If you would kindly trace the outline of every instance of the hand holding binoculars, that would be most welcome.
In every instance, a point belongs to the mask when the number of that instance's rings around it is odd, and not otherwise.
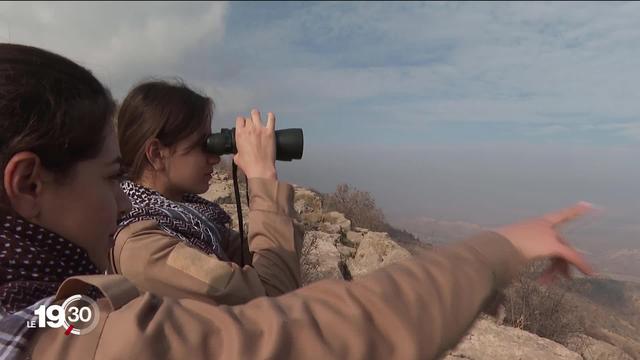
[[[303,154],[304,141],[302,128],[291,128],[289,129],[275,130],[276,144],[276,160],[285,161],[291,161],[295,159],[301,159]],[[221,132],[212,134],[207,137],[205,148],[207,152],[217,155],[233,154],[237,153],[235,138],[235,128],[230,129],[222,128]]]

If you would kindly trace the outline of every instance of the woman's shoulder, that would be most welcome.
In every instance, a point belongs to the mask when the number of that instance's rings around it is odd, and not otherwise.
[[[119,228],[115,235],[116,240],[119,239],[127,239],[132,237],[142,232],[151,232],[155,231],[164,232],[163,230],[156,220],[149,219],[147,220],[142,220],[129,223]]]
[[[114,237],[114,243],[112,248],[111,259],[112,264],[115,264],[115,268],[120,268],[123,261],[127,263],[143,263],[147,257],[153,256],[154,253],[161,252],[176,245],[180,241],[167,232],[154,220],[140,220],[142,221],[133,222],[120,228]]]
[[[132,223],[124,227],[116,234],[114,243],[109,255],[110,272],[126,276],[129,280],[142,288],[148,288],[148,282],[152,279],[165,281],[169,280],[166,273],[167,261],[183,241],[168,233],[154,220],[145,220]]]

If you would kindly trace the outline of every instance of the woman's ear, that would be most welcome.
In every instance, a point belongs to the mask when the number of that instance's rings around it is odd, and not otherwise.
[[[3,176],[3,183],[6,194],[12,208],[16,212],[21,216],[28,220],[37,217],[41,210],[42,190],[45,170],[42,167],[40,159],[37,155],[31,152],[20,152],[11,157],[4,170]]]
[[[151,165],[155,171],[161,171],[165,169],[164,154],[164,148],[158,139],[154,138],[147,142],[145,149],[145,155],[148,161]]]

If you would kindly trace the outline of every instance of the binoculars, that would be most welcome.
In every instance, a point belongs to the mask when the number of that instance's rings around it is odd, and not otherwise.
[[[302,129],[298,128],[292,128],[288,129],[275,130],[276,144],[276,160],[287,161],[297,160],[302,158],[304,144],[303,133]],[[221,132],[212,134],[207,137],[205,147],[207,152],[217,155],[233,154],[237,153],[235,138],[235,128],[229,129],[222,128]]]

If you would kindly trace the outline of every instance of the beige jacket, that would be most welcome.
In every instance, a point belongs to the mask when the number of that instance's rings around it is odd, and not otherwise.
[[[524,258],[508,240],[495,233],[485,233],[456,245],[422,253],[349,282],[337,280],[321,281],[278,297],[261,297],[242,305],[231,306],[215,305],[197,300],[159,297],[150,293],[137,294],[137,290],[123,277],[114,275],[71,278],[62,285],[57,296],[61,300],[77,292],[87,284],[97,285],[108,298],[99,301],[102,311],[100,324],[90,334],[65,336],[63,329],[39,329],[30,344],[29,355],[36,359],[190,359],[434,359],[456,344],[470,326],[482,307],[497,289],[503,288],[524,265]]]
[[[291,185],[273,180],[249,179],[250,201],[248,247],[245,251],[245,259],[253,258],[251,266],[240,267],[234,262],[222,261],[193,248],[162,230],[154,220],[137,222],[127,226],[117,234],[111,258],[111,272],[123,275],[140,289],[164,296],[179,298],[188,298],[228,305],[240,304],[264,295],[277,296],[297,288],[301,285],[299,263],[303,234],[299,226],[294,225],[293,190]],[[240,259],[239,235],[235,231],[231,239],[227,239],[223,246],[232,259]]]

